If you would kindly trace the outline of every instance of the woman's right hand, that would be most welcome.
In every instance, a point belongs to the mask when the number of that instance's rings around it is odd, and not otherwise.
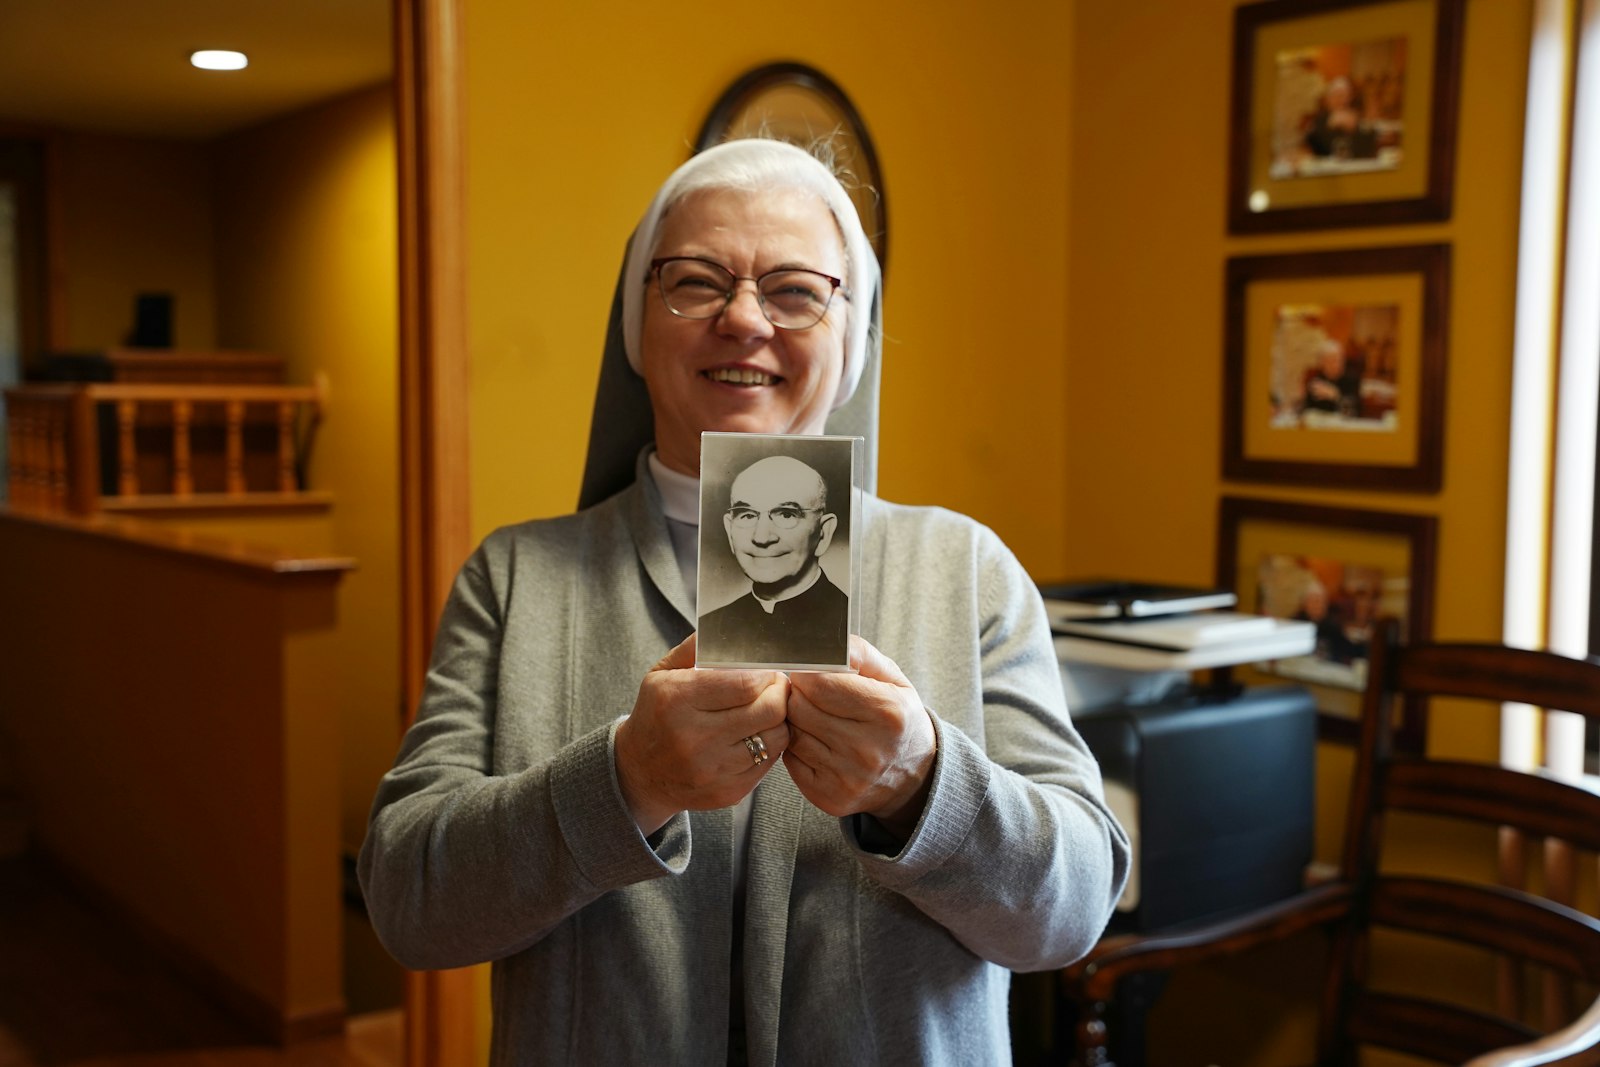
[[[656,664],[642,681],[633,711],[617,728],[615,744],[617,774],[624,799],[640,831],[649,836],[680,811],[723,808],[733,805],[752,791],[788,747],[789,733],[786,723],[789,683],[784,673],[766,670],[695,670],[695,638],[693,634]],[[759,734],[768,758],[757,764],[743,739]]]

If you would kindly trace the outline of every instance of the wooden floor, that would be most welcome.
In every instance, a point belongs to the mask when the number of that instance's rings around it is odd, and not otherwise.
[[[142,943],[81,903],[39,864],[25,857],[0,858],[0,1067],[318,1067],[394,1067],[401,1062],[401,1017],[393,1010],[352,1017],[343,1036],[313,1040],[286,1050],[253,1042],[203,996],[183,982]]]

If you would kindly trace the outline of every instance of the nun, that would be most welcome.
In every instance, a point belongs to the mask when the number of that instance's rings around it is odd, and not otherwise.
[[[358,870],[375,931],[396,960],[417,970],[492,962],[493,1064],[1009,1063],[1009,973],[1062,967],[1085,954],[1101,934],[1127,875],[1128,841],[1104,803],[1098,767],[1069,720],[1042,602],[1029,576],[992,530],[946,509],[894,505],[874,496],[881,325],[878,267],[851,200],[828,166],[807,150],[774,140],[746,138],[701,151],[665,180],[629,242],[602,363],[579,511],[493,531],[462,567],[442,616],[419,714],[376,793]],[[867,488],[858,516],[860,632],[849,636],[849,673],[694,669],[698,467],[702,431],[864,436]]]

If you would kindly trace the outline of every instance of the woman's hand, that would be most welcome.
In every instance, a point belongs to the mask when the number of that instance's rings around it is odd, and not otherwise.
[[[871,814],[902,841],[909,837],[924,806],[935,761],[936,739],[932,721],[915,690],[895,663],[862,638],[850,636],[850,663],[859,673],[799,673],[791,675],[788,696],[789,747],[783,756],[791,777],[810,802],[831,815]]]
[[[641,832],[649,836],[680,811],[730,807],[752,791],[789,745],[789,730],[785,722],[789,683],[781,672],[758,670],[695,671],[695,635],[691,635],[652,668],[642,681],[633,711],[617,730],[615,744],[617,773],[623,796]],[[744,739],[759,734],[769,758],[758,765]]]

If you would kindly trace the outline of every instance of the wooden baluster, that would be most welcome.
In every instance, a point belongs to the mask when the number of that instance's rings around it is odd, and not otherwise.
[[[1498,866],[1499,884],[1508,888],[1526,889],[1527,838],[1523,832],[1511,827],[1501,827],[1498,833]],[[1503,956],[1497,956],[1494,961],[1496,1007],[1506,1018],[1519,1018],[1523,1014],[1525,999],[1523,968],[1515,961]]]
[[[1566,841],[1547,839],[1543,843],[1543,875],[1545,883],[1545,895],[1558,903],[1573,907],[1576,898],[1577,880],[1577,864],[1573,846]],[[1548,1030],[1558,1029],[1576,1014],[1573,998],[1572,980],[1556,973],[1552,969],[1544,971],[1540,1023]]]
[[[67,440],[67,417],[69,410],[67,403],[52,404],[51,417],[48,424],[46,441],[48,486],[47,491],[48,509],[55,512],[64,512],[68,510]]]
[[[246,490],[243,465],[243,427],[245,407],[241,400],[229,400],[226,404],[226,490],[229,495],[242,495]]]
[[[40,445],[45,413],[43,401],[28,404],[28,412],[24,424],[24,503],[32,508],[42,506],[42,459]]]
[[[97,414],[99,405],[87,388],[80,388],[74,393],[69,410],[69,510],[80,515],[96,514],[100,508],[101,478]]]
[[[6,501],[14,502],[18,477],[19,461],[18,400],[11,396],[6,396],[4,400],[6,413],[6,489],[4,495]]]
[[[190,438],[192,407],[191,401],[179,399],[172,402],[173,433],[173,494],[182,497],[193,495],[193,480],[191,466],[191,442]]]
[[[22,396],[12,396],[7,400],[8,469],[7,502],[12,505],[21,505],[25,502],[26,490],[25,422],[28,417],[28,402]]]
[[[118,456],[119,470],[118,491],[120,496],[131,497],[141,494],[137,467],[136,436],[137,402],[133,400],[122,400],[117,403],[118,427]]]
[[[9,413],[9,454],[8,465],[10,469],[9,498],[12,504],[23,507],[29,504],[31,473],[29,466],[31,455],[31,422],[33,418],[34,401],[18,398]]]
[[[298,487],[294,469],[295,465],[294,431],[295,427],[295,403],[287,401],[278,403],[278,486],[281,492],[294,493]]]

